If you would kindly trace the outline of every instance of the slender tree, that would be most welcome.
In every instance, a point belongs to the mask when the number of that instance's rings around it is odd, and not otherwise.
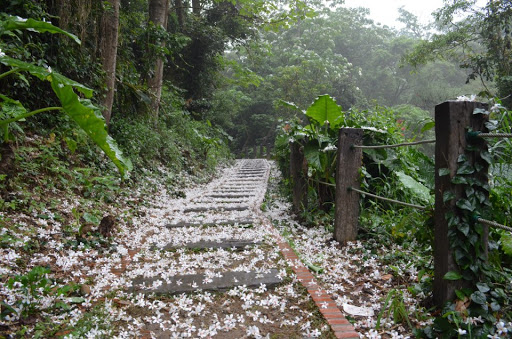
[[[163,79],[164,59],[159,54],[155,61],[153,74],[150,74],[148,81],[148,86],[152,96],[152,102],[151,107],[154,117],[158,117],[159,108],[161,97]],[[169,0],[149,0],[149,18],[150,24],[154,25],[158,29],[166,29],[168,18]],[[163,42],[154,41],[155,44],[163,44]]]
[[[192,0],[192,4],[193,14],[198,15],[200,15],[201,9],[201,5],[200,0]]]
[[[104,106],[103,115],[106,121],[107,125],[109,125],[111,119],[115,90],[115,83],[118,39],[119,21],[119,14],[120,0],[108,0],[103,3],[103,13],[101,18],[100,35],[100,56],[102,60],[103,68],[106,74],[106,92],[102,104]]]
[[[174,6],[177,19],[180,30],[182,30],[184,25],[184,15],[185,17],[184,11],[184,7],[183,0],[175,0],[174,2]]]

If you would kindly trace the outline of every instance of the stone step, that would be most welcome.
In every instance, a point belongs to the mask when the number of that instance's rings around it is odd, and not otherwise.
[[[228,239],[221,239],[223,240],[217,241],[206,240],[190,243],[183,245],[175,245],[169,244],[162,248],[162,250],[173,250],[182,248],[199,250],[206,249],[227,249],[242,250],[248,246],[253,246],[263,244],[260,242],[255,242],[250,240]]]
[[[204,205],[211,204],[212,202],[216,204],[220,209],[223,206],[229,207],[234,205],[237,204],[239,205],[243,203],[247,203],[250,202],[246,199],[236,198],[225,198],[221,199],[214,199],[216,200],[208,199],[204,199],[195,201],[191,201],[192,205],[204,207]]]
[[[222,191],[224,192],[215,193],[206,195],[205,197],[218,198],[227,199],[234,198],[232,199],[239,198],[247,198],[254,197],[254,195],[246,194],[240,193],[242,194],[236,194],[242,191]]]
[[[254,194],[252,194],[254,190],[255,189],[225,189],[219,188],[214,191],[211,192],[211,194],[223,194],[227,193],[240,194],[244,194],[248,196],[254,197]]]
[[[222,220],[210,222],[198,222],[180,221],[176,223],[164,225],[168,228],[194,227],[198,227],[203,226],[207,227],[220,226],[232,225],[233,226],[237,225],[240,227],[245,228],[256,223],[256,221],[251,219],[242,219],[238,220]]]
[[[204,291],[224,291],[234,287],[244,285],[250,288],[258,288],[261,284],[265,284],[267,289],[274,288],[282,282],[282,279],[278,277],[279,270],[275,269],[270,269],[268,273],[260,273],[255,271],[245,272],[237,271],[223,272],[221,277],[215,277],[209,278],[203,274],[196,274],[176,276],[168,283],[163,279],[158,277],[145,278],[141,277],[135,278],[132,282],[132,287],[128,288],[131,292],[139,294],[149,294],[153,293],[163,295],[169,295],[194,292],[199,290]]]
[[[219,206],[200,206],[196,207],[193,207],[187,208],[183,210],[183,213],[204,212],[214,212],[233,211],[246,211],[250,209],[250,206],[223,206],[225,207]]]
[[[230,185],[224,184],[226,185],[217,186],[216,189],[221,190],[254,190],[258,188],[260,186],[258,185]]]
[[[235,196],[225,195],[221,194],[221,195],[213,197],[210,195],[205,196],[200,198],[192,199],[191,202],[195,204],[209,204],[214,203],[221,204],[225,204],[246,203],[249,201],[251,196],[247,195],[242,196],[236,195]]]

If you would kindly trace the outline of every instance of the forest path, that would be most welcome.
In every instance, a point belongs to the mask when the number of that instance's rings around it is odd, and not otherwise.
[[[271,163],[265,159],[237,160],[234,166],[224,169],[221,175],[208,184],[188,190],[182,199],[154,198],[158,203],[143,213],[145,217],[130,235],[129,254],[123,262],[121,270],[117,272],[126,283],[127,303],[126,311],[130,318],[137,318],[139,332],[142,337],[161,338],[185,337],[202,338],[264,338],[276,335],[280,338],[355,338],[359,337],[327,293],[319,286],[313,276],[261,210],[271,170]]]

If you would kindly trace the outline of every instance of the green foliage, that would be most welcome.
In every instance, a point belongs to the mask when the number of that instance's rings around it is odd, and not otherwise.
[[[344,123],[343,119],[344,117],[341,110],[341,107],[337,105],[335,100],[328,95],[322,95],[317,98],[313,103],[306,111],[306,116],[320,126],[327,124],[330,129],[335,130]]]
[[[385,300],[383,305],[382,310],[379,314],[377,321],[376,328],[380,330],[380,322],[383,317],[388,317],[392,318],[395,324],[406,324],[411,329],[413,328],[409,319],[409,313],[404,305],[403,294],[400,290],[391,289],[388,294]]]
[[[24,275],[17,275],[9,279],[6,285],[9,289],[18,289],[23,297],[23,301],[18,299],[16,303],[18,310],[2,302],[4,311],[1,315],[0,319],[4,320],[7,315],[17,312],[24,318],[34,314],[40,311],[37,300],[49,295],[59,298],[65,297],[68,302],[75,303],[80,303],[86,301],[82,298],[74,297],[66,298],[78,289],[75,284],[65,285],[56,288],[52,280],[48,278],[49,269],[41,266],[36,266]],[[51,307],[69,309],[69,306],[63,301],[58,301]]]
[[[348,127],[364,128],[364,144],[392,144],[404,141],[406,129],[410,135],[417,135],[407,128],[398,117],[404,116],[399,112],[377,107],[375,111],[362,111],[350,110],[344,113],[333,99],[323,95],[306,110],[305,117],[310,119],[310,124],[305,126],[298,120],[289,121],[283,125],[281,133],[276,140],[275,149],[277,160],[282,171],[286,176],[289,165],[289,141],[298,142],[302,145],[308,168],[309,192],[309,204],[314,210],[304,211],[306,219],[311,215],[319,215],[319,211],[313,211],[318,207],[328,214],[333,208],[336,159],[337,131],[341,124]],[[430,205],[433,200],[431,192],[433,188],[433,160],[412,147],[403,149],[375,150],[368,149],[364,151],[362,182],[363,189],[376,194],[404,201],[411,201],[418,204]],[[414,226],[423,224],[426,214],[411,212],[406,214],[398,212],[387,203],[376,202],[371,199],[364,199],[361,219],[377,221],[371,215],[376,213],[381,214],[388,209],[389,223],[382,219],[382,224],[369,223],[373,227],[384,227],[385,233],[400,241],[412,236],[430,241],[432,236],[427,228]],[[282,103],[287,107],[301,111],[295,104]],[[335,130],[328,127],[335,126]]]
[[[136,177],[145,176],[148,170],[158,173],[162,167],[167,168],[172,175],[177,175],[182,171],[186,171],[191,174],[197,174],[213,171],[217,164],[230,156],[228,146],[229,138],[221,130],[213,128],[206,122],[194,120],[185,112],[172,107],[166,107],[161,110],[159,119],[156,126],[151,123],[149,117],[142,116],[138,117],[121,117],[114,120],[111,125],[111,132],[118,142],[121,149],[130,154],[136,169],[134,173]]]
[[[433,35],[431,40],[421,42],[406,58],[408,62],[414,65],[423,64],[434,60],[451,58],[457,60],[461,68],[469,69],[468,81],[477,78],[482,81],[490,81],[496,83],[498,91],[497,96],[507,97],[512,89],[510,60],[512,49],[511,23],[512,14],[509,1],[487,1],[485,6],[480,7],[475,1],[467,0],[458,0],[449,2],[435,13],[437,26],[443,33]],[[485,87],[486,97],[493,87]],[[510,104],[509,98],[506,105]]]
[[[8,32],[18,30],[28,30],[43,33],[47,32],[52,33],[57,33],[65,35],[74,40],[76,43],[81,44],[81,41],[75,35],[56,27],[49,23],[36,20],[30,18],[26,19],[17,18],[12,16],[8,16],[2,15],[2,21],[0,21],[0,35],[6,34]]]
[[[27,72],[43,81],[49,81],[62,106],[62,110],[72,118],[87,134],[105,153],[114,163],[118,168],[122,176],[125,176],[132,168],[131,162],[123,157],[115,142],[107,133],[105,123],[98,109],[89,101],[79,98],[73,89],[76,89],[88,98],[92,97],[92,90],[81,84],[53,71],[48,67],[47,69],[39,66],[9,57],[4,54],[0,56],[0,63],[10,67],[14,73]],[[30,21],[8,16],[3,23],[0,33],[4,33],[17,29],[33,29],[39,32],[62,33],[63,31],[50,24],[31,19]],[[18,101],[16,105],[17,110],[5,110],[2,104],[2,111],[4,115],[16,115],[0,120],[0,126],[4,126],[6,136],[9,123],[18,121],[46,110],[59,108],[51,108],[27,112]],[[3,95],[3,100],[9,104],[13,103],[14,101],[5,97]],[[69,33],[67,35],[75,38],[75,41],[79,42],[78,38]]]
[[[432,326],[425,329],[423,334],[430,338],[436,337],[441,333],[466,333],[471,337],[491,337],[502,334],[498,328],[494,326],[498,320],[508,321],[512,318],[509,312],[505,310],[512,301],[510,297],[511,286],[505,282],[510,280],[512,272],[506,268],[506,264],[503,260],[507,251],[508,241],[500,231],[489,228],[489,240],[484,232],[484,226],[477,219],[484,215],[486,219],[505,220],[500,218],[492,219],[501,215],[499,205],[494,207],[489,199],[489,191],[497,203],[496,194],[501,191],[500,187],[491,187],[487,179],[487,167],[494,160],[486,150],[486,144],[482,138],[472,137],[469,132],[467,154],[475,154],[475,160],[471,162],[465,154],[461,154],[458,158],[458,167],[455,175],[452,180],[464,194],[458,201],[451,201],[456,197],[453,192],[444,193],[444,202],[454,203],[457,208],[454,213],[450,212],[446,216],[449,226],[448,235],[451,248],[454,254],[454,259],[460,271],[447,272],[443,279],[454,280],[463,280],[465,288],[456,291],[457,299],[454,303],[448,303],[442,313],[442,317],[438,317]],[[493,238],[503,242],[501,254]],[[490,114],[484,110],[479,110],[473,114]],[[475,322],[469,320],[476,318],[480,320]],[[486,251],[489,247],[489,261]],[[491,122],[490,127],[498,127]],[[449,175],[443,171],[440,175]],[[509,200],[510,196],[501,199]]]

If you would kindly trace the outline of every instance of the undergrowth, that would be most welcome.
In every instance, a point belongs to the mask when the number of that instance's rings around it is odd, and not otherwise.
[[[436,309],[432,301],[434,272],[433,253],[434,226],[433,220],[434,164],[431,147],[416,146],[390,149],[364,149],[361,173],[361,189],[377,195],[427,207],[425,211],[400,206],[363,195],[360,201],[359,231],[358,238],[366,244],[371,253],[381,253],[381,261],[388,264],[395,278],[401,275],[392,268],[411,266],[416,270],[416,279],[401,286],[435,316],[414,330],[414,334],[421,337],[448,337],[494,338],[507,336],[512,329],[512,301],[510,294],[512,275],[510,264],[512,257],[512,238],[509,232],[490,227],[488,244],[489,252],[487,263],[478,263],[478,268],[459,256],[460,264],[464,269],[482,272],[471,278],[474,288],[458,290],[456,300],[446,304],[443,309]],[[318,227],[333,232],[334,212],[331,198],[334,194],[335,164],[330,153],[337,144],[338,135],[329,129],[333,123],[343,121],[343,126],[363,128],[364,132],[364,145],[395,144],[410,141],[430,139],[434,123],[426,113],[423,126],[409,125],[406,116],[389,108],[377,107],[373,110],[340,112],[334,105],[327,106],[325,115],[319,121],[309,112],[316,102],[305,113],[311,124],[305,126],[299,119],[283,123],[281,132],[276,141],[276,159],[285,177],[284,181],[290,192],[291,182],[289,178],[290,141],[299,142],[304,156],[304,175],[308,183],[307,208],[302,208],[298,217],[312,227]],[[511,215],[510,176],[510,139],[491,143],[485,161],[492,163],[489,183],[479,184],[489,190],[490,198],[483,209],[475,202],[475,183],[467,189],[468,199],[457,203],[465,210],[485,215],[485,219],[493,220],[510,226]],[[391,318],[396,322],[410,327],[409,318],[415,316],[403,309],[403,295],[401,290],[390,290],[386,297],[382,299],[383,311],[379,317]],[[482,227],[469,220],[456,219],[451,223],[465,234],[457,234],[457,244],[463,248],[464,253],[473,253],[474,237],[466,239],[463,235],[481,232]],[[491,121],[485,125],[494,132],[509,133],[511,124],[510,115],[498,102],[488,113]],[[400,246],[408,251],[407,257],[401,257],[400,252],[390,251],[384,256],[379,249],[388,249],[393,246]],[[460,172],[466,174],[467,166]],[[338,110],[339,117],[332,116]],[[450,279],[462,279],[455,275]]]

